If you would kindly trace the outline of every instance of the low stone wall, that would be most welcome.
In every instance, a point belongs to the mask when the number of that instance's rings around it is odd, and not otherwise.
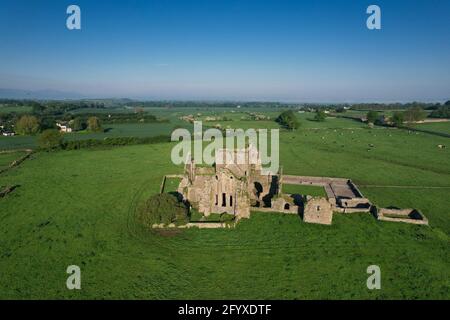
[[[405,216],[407,216],[413,211],[415,210],[411,209],[393,209],[383,208],[379,208],[378,210],[378,214],[380,215],[391,214]]]
[[[398,222],[402,222],[412,224],[424,225],[428,225],[428,220],[418,220],[406,218],[407,219],[399,218],[394,218],[382,216],[383,217],[378,217],[378,220],[385,221]]]
[[[18,159],[13,161],[8,167],[2,170],[0,170],[0,174],[1,174],[8,171],[9,170],[19,165],[31,156],[33,152],[32,150],[27,150],[28,153],[23,156],[22,157]]]
[[[0,190],[0,198],[3,198],[4,197],[16,189],[17,186],[8,186],[4,188],[5,189]]]
[[[370,207],[368,208],[339,208],[341,213],[369,213],[370,211]]]
[[[324,188],[327,196],[329,200],[330,199],[333,199],[334,202],[336,202],[336,197],[333,191],[333,190],[329,184],[326,184]]]
[[[328,199],[349,198],[363,198],[362,193],[352,181],[348,179],[344,178],[321,177],[305,176],[283,175],[283,183],[286,184],[303,185],[316,186],[320,186],[324,187],[327,195]]]
[[[160,193],[163,193],[164,191],[166,180],[170,178],[178,178],[183,179],[184,176],[179,174],[172,174],[168,175],[164,175],[160,187]]]
[[[192,222],[185,225],[185,228],[190,228],[195,227],[201,229],[205,229],[224,228],[234,228],[235,226],[235,224],[229,224],[218,222]]]
[[[278,213],[285,214],[298,215],[298,212],[291,211],[285,210],[277,210],[273,208],[257,207],[251,207],[251,212],[255,212],[270,213]]]
[[[342,209],[345,209],[341,212],[347,213],[358,212],[370,212],[371,206],[371,205],[370,201],[366,198],[352,198],[350,199],[339,199],[337,203]]]
[[[356,185],[356,184],[352,183],[354,182],[350,180],[349,179],[348,184],[353,191],[356,195],[357,197],[364,198],[363,194],[362,193]]]
[[[234,228],[237,222],[233,223],[213,222],[191,222],[184,225],[180,225],[178,226],[174,224],[165,225],[163,224],[154,224],[151,228],[158,229],[163,229],[170,228],[168,229],[176,228],[180,229],[191,228],[208,229],[227,228]]]
[[[166,178],[178,178],[182,179],[184,176],[185,175],[179,174],[168,174],[170,175],[165,175]]]
[[[163,176],[163,177],[160,187],[160,194],[162,194],[164,190],[166,179],[167,179],[166,176]]]
[[[331,183],[337,183],[346,184],[348,180],[349,179],[343,178],[321,177],[305,176],[283,175],[283,183],[286,184],[292,184],[309,185],[324,186]]]
[[[438,136],[445,137],[450,137],[450,134],[449,134],[442,132],[435,131],[423,129],[417,128],[407,127],[409,128],[403,128],[410,131],[425,133]]]
[[[422,225],[428,225],[428,220],[419,210],[410,208],[404,209],[376,208],[375,212],[378,220],[384,221],[399,222]],[[411,215],[416,215],[418,218],[411,217]],[[392,215],[397,217],[387,216],[388,215]]]

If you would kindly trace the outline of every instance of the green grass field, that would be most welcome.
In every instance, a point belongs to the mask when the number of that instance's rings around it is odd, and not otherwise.
[[[170,135],[173,130],[176,126],[181,124],[181,122],[173,121],[175,122],[151,123],[141,123],[119,124],[105,124],[104,126],[105,132],[99,133],[84,132],[68,133],[64,135],[64,139],[68,141],[91,139],[103,139],[109,137],[150,137],[160,135]],[[6,137],[0,136],[0,150],[18,149],[27,148],[37,148],[37,136],[22,136]]]
[[[1,152],[0,155],[0,170],[7,168],[13,161],[17,160],[26,154],[26,152],[24,151],[16,151],[12,152]]]
[[[180,178],[167,178],[165,182],[164,188],[163,192],[168,193],[178,192],[177,191],[178,187],[181,180]]]
[[[32,107],[28,106],[8,106],[0,104],[0,114],[3,113],[9,113],[13,112],[20,113],[25,113],[30,112],[32,111]]]
[[[429,123],[419,124],[415,126],[417,129],[421,129],[433,131],[441,133],[450,134],[450,122],[439,122],[435,123]]]
[[[305,195],[316,196],[325,197],[326,195],[325,189],[323,187],[315,186],[301,185],[297,185],[283,184],[282,189],[282,193],[293,194]]]
[[[35,154],[21,165],[0,176],[0,185],[20,185],[16,190],[0,201],[0,299],[53,298],[97,299],[106,298],[149,299],[219,299],[223,298],[266,299],[450,299],[450,224],[449,213],[450,185],[449,150],[436,148],[436,144],[447,144],[447,138],[395,129],[368,129],[351,120],[330,119],[318,125],[300,115],[303,127],[295,132],[281,131],[280,155],[284,173],[351,178],[374,204],[384,206],[392,205],[419,208],[430,221],[430,227],[377,221],[370,214],[334,214],[332,226],[305,224],[297,216],[268,213],[256,213],[233,229],[198,230],[194,229],[163,232],[143,230],[135,225],[133,218],[134,207],[138,201],[158,191],[164,174],[182,173],[182,167],[173,165],[170,160],[171,143],[132,146],[101,150],[85,150]],[[73,264],[80,265],[82,272],[82,291],[66,290],[66,267]],[[373,263],[381,267],[382,289],[370,291],[366,286],[366,268]]]

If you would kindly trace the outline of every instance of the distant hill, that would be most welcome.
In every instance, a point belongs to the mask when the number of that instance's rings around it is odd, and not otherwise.
[[[37,99],[42,100],[73,99],[82,99],[87,97],[82,95],[78,93],[53,90],[36,90],[38,91],[15,89],[10,89],[0,88],[0,98],[7,99]]]

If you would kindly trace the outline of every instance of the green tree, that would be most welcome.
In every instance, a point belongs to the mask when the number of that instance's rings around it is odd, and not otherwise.
[[[138,219],[145,227],[150,227],[154,224],[158,224],[162,223],[166,225],[172,223],[184,224],[188,222],[187,208],[183,203],[178,200],[176,196],[168,193],[160,193],[152,196],[143,203],[138,211]]]
[[[392,123],[397,127],[401,127],[403,125],[404,121],[404,116],[403,112],[396,111],[398,112],[394,112],[392,118]]]
[[[36,114],[40,114],[41,113],[45,110],[45,106],[44,106],[37,102],[34,101],[30,103],[32,106],[32,112]]]
[[[324,111],[318,109],[317,111],[316,109],[316,115],[315,113],[314,119],[315,121],[322,122],[326,120],[326,115]]]
[[[43,117],[39,119],[40,130],[42,131],[48,129],[55,129],[57,128],[56,123],[55,124],[54,118],[48,117]]]
[[[18,134],[27,135],[31,135],[35,134],[39,132],[40,127],[38,119],[34,116],[29,115],[25,115],[20,118],[16,124],[15,129],[15,130]]]
[[[38,144],[41,149],[46,149],[48,150],[57,149],[61,147],[63,142],[63,138],[62,135],[58,130],[54,129],[48,129],[46,130],[45,130],[39,135],[38,140]]]
[[[300,125],[300,124],[295,114],[292,110],[288,110],[283,112],[274,120],[277,122],[282,126],[290,130],[292,130],[297,129]]]
[[[73,131],[80,131],[84,129],[85,129],[86,125],[82,119],[79,116],[71,121],[71,127]]]
[[[436,110],[432,111],[430,115],[431,118],[450,118],[450,107],[448,106],[443,106],[441,107],[440,107]]]
[[[94,132],[99,132],[103,131],[100,120],[97,117],[93,116],[94,117],[89,117],[87,123],[88,130]]]
[[[370,110],[367,114],[367,122],[370,123],[374,124],[378,118],[378,112],[374,111],[375,110]]]
[[[415,106],[410,108],[404,112],[404,121],[411,122],[415,122],[420,121],[426,118],[426,113],[421,107]]]

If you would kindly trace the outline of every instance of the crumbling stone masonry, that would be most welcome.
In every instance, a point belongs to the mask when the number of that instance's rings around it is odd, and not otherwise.
[[[242,218],[250,218],[250,211],[267,212],[278,212],[303,215],[304,222],[332,225],[333,212],[347,213],[358,212],[371,212],[372,205],[351,180],[342,178],[316,177],[284,175],[281,167],[275,175],[262,174],[262,168],[260,156],[258,150],[251,145],[243,149],[220,149],[216,152],[215,165],[211,167],[197,166],[192,158],[186,163],[183,176],[173,175],[182,178],[177,190],[185,203],[207,216],[213,213],[234,215],[235,219],[233,225]],[[379,220],[408,222],[427,225],[428,221],[419,211],[411,209],[399,210],[395,212],[380,209],[377,216]],[[281,190],[283,184],[292,184],[322,186],[326,193],[327,197],[314,197],[303,195],[283,194]],[[224,228],[223,223],[208,224],[203,221],[201,226],[191,223],[185,227]],[[161,187],[162,192],[165,180],[163,180]]]
[[[328,199],[321,197],[315,197],[307,200],[304,210],[303,215],[303,219],[305,222],[322,224],[331,225],[332,221],[333,210],[332,205]]]
[[[261,205],[265,198],[270,192],[275,192],[272,187],[274,176],[262,174],[261,160],[258,152],[256,148],[251,146],[244,149],[229,150],[220,148],[216,154],[215,167],[197,167],[192,159],[185,166],[185,174],[179,185],[178,192],[183,195],[183,199],[207,217],[212,213],[225,213],[234,215],[237,219],[250,217],[250,207]],[[225,160],[234,159],[232,162]]]
[[[428,220],[419,210],[408,208],[410,209],[403,209],[381,208],[374,208],[375,214],[378,220],[386,221],[401,222],[409,223],[413,224],[428,225]]]

